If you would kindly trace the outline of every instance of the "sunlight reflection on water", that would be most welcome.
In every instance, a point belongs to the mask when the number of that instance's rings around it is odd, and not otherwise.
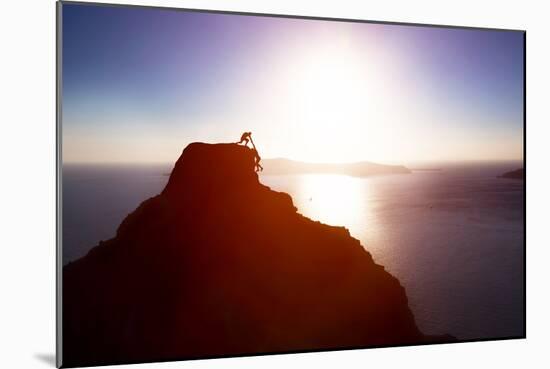
[[[368,205],[369,189],[368,183],[351,177],[339,175],[305,175],[299,183],[295,195],[296,205],[304,215],[327,224],[350,227],[356,224],[360,223],[370,228],[374,228],[369,219],[372,212]]]

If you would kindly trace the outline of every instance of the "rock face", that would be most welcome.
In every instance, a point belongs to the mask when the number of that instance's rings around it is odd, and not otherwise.
[[[371,256],[345,228],[321,224],[298,214],[289,194],[274,191],[260,183],[254,169],[254,159],[251,149],[233,144],[213,144],[193,143],[186,147],[176,164],[163,193],[145,201],[121,223],[114,238],[100,243],[84,257],[65,266],[63,272],[63,366],[76,366],[250,354],[418,343],[426,340],[415,324],[404,289],[399,281],[374,262]]]

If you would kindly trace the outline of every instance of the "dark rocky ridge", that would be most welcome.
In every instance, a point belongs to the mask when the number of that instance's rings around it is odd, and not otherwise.
[[[374,262],[371,256],[345,228],[325,225],[298,214],[288,194],[273,191],[258,181],[251,149],[233,144],[213,144],[193,143],[186,148],[177,162],[163,193],[145,201],[121,223],[114,238],[100,243],[84,257],[65,266],[63,272],[63,366],[75,366],[249,354],[389,345],[449,340],[450,337],[428,338],[420,332],[409,309],[405,292],[399,281]]]

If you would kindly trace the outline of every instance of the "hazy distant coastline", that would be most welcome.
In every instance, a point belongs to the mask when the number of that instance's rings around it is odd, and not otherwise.
[[[522,168],[519,169],[507,172],[499,176],[499,178],[518,179],[523,180],[524,178],[524,169]]]
[[[357,177],[362,177],[386,174],[408,174],[412,171],[403,165],[386,165],[363,161],[364,162],[346,163],[311,163],[289,160],[291,159],[276,158],[278,159],[266,159],[261,162],[264,168],[263,174],[311,174],[315,173],[332,174],[339,174]]]

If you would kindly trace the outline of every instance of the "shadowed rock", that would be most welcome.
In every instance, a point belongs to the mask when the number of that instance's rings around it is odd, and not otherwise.
[[[425,342],[429,340],[418,329],[408,305],[405,292],[399,281],[374,262],[371,256],[345,228],[321,224],[298,214],[289,194],[274,191],[258,182],[252,149],[234,144],[214,144],[194,143],[187,146],[178,160],[162,193],[145,201],[121,223],[114,238],[100,243],[84,257],[63,267],[63,366],[105,364],[263,353],[376,346]]]

